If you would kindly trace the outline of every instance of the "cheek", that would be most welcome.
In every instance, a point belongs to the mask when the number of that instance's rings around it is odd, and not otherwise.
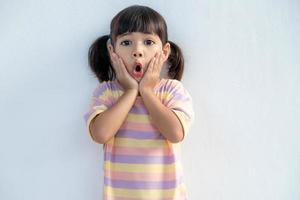
[[[126,53],[126,52],[116,49],[115,53],[122,59],[124,63],[128,61],[125,59],[128,59],[128,57]]]
[[[154,52],[150,54],[148,58],[148,63],[149,65],[155,56],[157,52],[158,53],[162,51],[163,50],[157,49],[154,51],[152,51]]]
[[[121,59],[122,59],[123,63],[124,64],[126,69],[127,69],[128,72],[131,71],[130,66],[130,62],[128,60],[128,56],[120,55],[118,54]]]
[[[158,47],[155,51],[153,55],[153,58],[157,52],[157,54],[158,54],[162,52],[163,51],[162,47]]]
[[[116,49],[115,52],[116,54],[123,58],[124,56],[124,51],[120,50],[121,49]]]

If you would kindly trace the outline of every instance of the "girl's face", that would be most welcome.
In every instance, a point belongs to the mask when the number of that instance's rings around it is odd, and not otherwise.
[[[149,34],[138,32],[133,32],[129,33],[126,33],[118,36],[115,43],[114,47],[115,53],[121,57],[125,65],[128,72],[135,80],[140,81],[144,75],[152,58],[158,53],[162,52],[165,56],[164,62],[166,61],[169,55],[170,51],[170,45],[171,44],[167,43],[163,46],[161,41],[159,37],[155,34]],[[109,47],[112,51],[112,47],[110,44]]]

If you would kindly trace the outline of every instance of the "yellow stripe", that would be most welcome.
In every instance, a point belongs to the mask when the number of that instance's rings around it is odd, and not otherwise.
[[[156,95],[161,99],[166,100],[164,101],[169,101],[171,99],[172,95],[170,92],[157,92]]]
[[[163,140],[141,139],[123,138],[120,138],[116,137],[115,139],[108,142],[108,144],[111,144],[115,146],[122,147],[139,147],[143,148],[154,147],[164,147],[168,145],[167,140]]]
[[[112,90],[108,89],[104,91],[100,97],[103,98],[107,98],[112,96],[115,97],[120,97],[122,95],[123,91],[119,90]]]
[[[107,89],[97,98],[100,98],[105,101],[106,101],[111,97],[113,97],[117,99],[121,96],[122,96],[123,92],[122,90],[113,90]],[[157,92],[156,95],[157,96],[161,99],[165,100],[163,101],[168,101],[172,98],[172,94],[169,92]]]
[[[130,198],[139,198],[150,197],[154,199],[168,198],[172,198],[172,199],[177,197],[179,198],[182,193],[185,193],[185,187],[182,183],[181,185],[174,189],[151,189],[147,190],[143,189],[121,189],[113,188],[108,186],[104,186],[104,192],[109,196],[118,196]]]
[[[133,172],[152,173],[158,172],[159,173],[164,172],[168,172],[181,171],[182,169],[181,165],[179,163],[167,164],[131,164],[117,163],[113,163],[109,161],[105,161],[104,164],[104,168],[107,169],[111,170],[113,174],[113,171]]]
[[[127,119],[127,121],[132,122],[138,122],[147,123],[147,125],[150,121],[149,115],[143,114],[133,114],[129,113]]]

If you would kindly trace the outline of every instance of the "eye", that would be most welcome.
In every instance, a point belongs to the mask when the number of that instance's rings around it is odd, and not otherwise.
[[[127,46],[131,44],[131,41],[127,40],[125,40],[120,43],[122,46]]]
[[[150,45],[154,44],[154,41],[150,40],[146,40],[145,43],[146,45]]]

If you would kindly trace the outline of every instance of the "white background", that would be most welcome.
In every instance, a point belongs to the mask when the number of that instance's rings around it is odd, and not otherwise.
[[[178,44],[184,51],[186,66],[183,83],[193,96],[196,116],[194,125],[183,143],[183,162],[186,182],[191,200],[300,200],[300,38],[300,2],[296,0],[283,1],[259,0],[243,1],[231,0],[167,1],[105,1],[87,0],[83,1],[35,0],[22,1],[2,0],[0,4],[0,188],[0,200],[83,200],[102,199],[102,146],[92,142],[86,131],[83,115],[87,110],[92,92],[98,82],[89,69],[87,59],[88,48],[97,37],[108,34],[110,22],[113,16],[122,9],[133,4],[147,5],[155,9],[164,16],[168,24],[170,40]]]

